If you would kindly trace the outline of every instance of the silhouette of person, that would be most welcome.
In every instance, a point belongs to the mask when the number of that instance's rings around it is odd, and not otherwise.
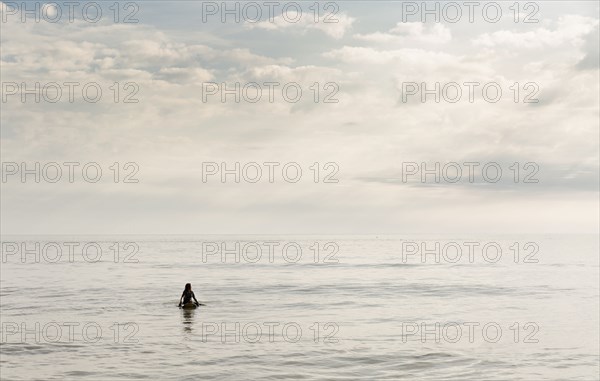
[[[183,292],[180,298],[179,305],[179,307],[188,303],[193,299],[196,306],[199,306],[200,304],[195,297],[195,295],[193,291],[192,290],[191,283],[187,283]]]

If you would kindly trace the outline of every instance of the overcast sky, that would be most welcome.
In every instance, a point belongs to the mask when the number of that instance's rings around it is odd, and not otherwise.
[[[314,18],[313,2],[304,2],[301,17],[289,9],[284,19],[278,6],[275,17],[257,22],[223,22],[199,2],[170,1],[166,2],[138,2],[137,23],[121,22],[134,8],[122,9],[115,24],[109,2],[103,3],[103,16],[97,24],[82,20],[80,7],[71,23],[65,14],[58,23],[22,21],[19,12],[2,4],[1,60],[3,89],[1,147],[4,176],[2,187],[2,234],[254,233],[271,234],[388,233],[472,233],[599,232],[599,135],[598,2],[537,2],[538,8],[521,9],[516,23],[510,2],[502,2],[503,17],[495,24],[482,18],[481,8],[475,9],[472,24],[465,13],[458,23],[422,21],[406,13],[401,2],[339,2]],[[422,180],[416,175],[403,180],[403,163],[423,163],[481,163],[472,182],[465,172],[458,182]],[[219,180],[218,174],[203,181],[203,163],[245,163],[277,162],[273,183],[268,182],[268,167],[262,166],[263,178],[256,183]],[[6,174],[7,163],[78,163],[73,184],[64,177],[55,184]],[[463,86],[463,97],[455,103],[428,98],[425,104],[402,89],[410,82],[433,84],[479,82],[472,104]],[[59,102],[39,101],[29,94],[24,103],[6,82],[33,85],[51,83],[79,82],[72,104],[65,93]],[[208,83],[260,83],[264,94],[259,102],[219,100],[219,94],[202,99]],[[113,181],[112,163],[135,163],[140,170],[133,176],[139,183],[124,183],[122,178],[136,167],[121,168],[119,183]],[[91,81],[100,85],[104,94],[97,104],[84,101],[80,88]],[[103,170],[103,178],[95,184],[81,178],[81,165],[96,162]],[[492,161],[504,170],[501,180],[493,184],[481,177],[481,166]],[[492,81],[503,89],[501,100],[492,104],[481,97],[481,86]],[[286,102],[281,92],[284,83],[298,83],[304,92],[297,103]],[[286,182],[280,171],[286,163],[296,163],[303,171],[299,182]],[[271,104],[266,82],[279,82]],[[122,102],[138,86],[137,103]],[[119,82],[119,103],[113,102],[113,83]],[[513,182],[514,162],[520,165],[519,182]],[[518,82],[520,89],[516,104],[510,87]],[[319,183],[313,182],[314,162],[319,163]],[[314,82],[319,84],[319,103],[314,103]],[[522,102],[530,92],[537,103]],[[527,14],[538,23],[523,23]],[[323,103],[328,94],[338,103]],[[537,183],[523,182],[528,173]],[[323,182],[329,173],[336,183]]]

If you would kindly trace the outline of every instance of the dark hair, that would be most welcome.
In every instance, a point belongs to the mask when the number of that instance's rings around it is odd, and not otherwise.
[[[191,291],[191,283],[187,283],[185,286],[184,292],[185,291]]]

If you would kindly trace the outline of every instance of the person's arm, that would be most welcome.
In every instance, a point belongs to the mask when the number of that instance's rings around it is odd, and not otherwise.
[[[178,306],[181,307],[182,303],[182,300],[184,296],[185,292],[183,293],[182,294],[180,298]]]
[[[196,304],[199,305],[200,305],[200,304],[195,297],[195,295],[192,290],[192,297]]]

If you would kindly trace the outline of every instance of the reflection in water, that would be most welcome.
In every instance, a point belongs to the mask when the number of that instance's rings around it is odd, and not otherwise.
[[[192,333],[192,328],[194,317],[195,309],[182,309],[182,315],[183,319],[182,320],[184,333]]]

